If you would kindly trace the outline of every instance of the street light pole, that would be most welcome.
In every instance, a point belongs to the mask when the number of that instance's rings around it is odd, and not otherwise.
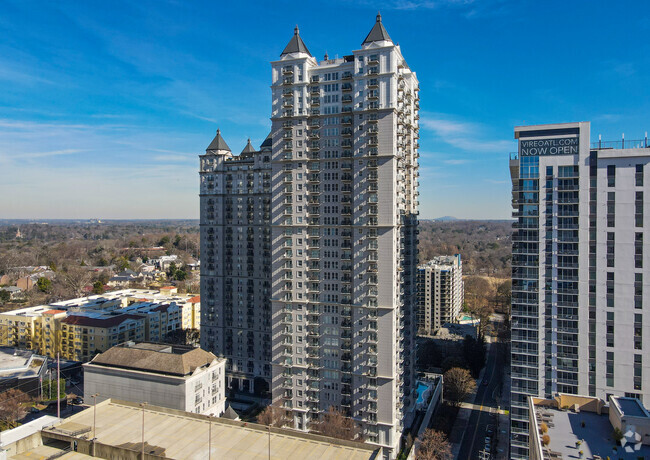
[[[142,460],[144,460],[145,456],[145,427],[144,423],[145,419],[145,408],[147,404],[146,402],[144,402],[139,404],[142,408],[142,439],[141,452]]]
[[[96,397],[99,396],[99,393],[96,393],[90,396],[93,398],[93,452],[93,457],[95,457],[96,435]]]
[[[271,460],[271,425],[269,425],[268,428],[268,459]]]
[[[209,445],[208,456],[208,460],[211,460],[211,418],[209,415]]]

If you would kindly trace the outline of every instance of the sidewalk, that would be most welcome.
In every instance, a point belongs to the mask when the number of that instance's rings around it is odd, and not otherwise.
[[[463,440],[469,419],[471,415],[478,389],[483,379],[487,365],[485,366],[480,372],[474,391],[469,395],[461,405],[459,410],[453,427],[449,437],[449,441],[452,446],[452,455],[454,459],[458,458],[459,453]],[[494,345],[491,343],[487,343],[488,348],[487,352],[488,354]]]
[[[501,411],[499,413],[499,426],[497,434],[497,450],[495,460],[508,460],[509,448],[509,431],[510,427],[509,412],[505,412],[510,410],[510,395],[511,385],[510,372],[508,367],[506,367],[503,384],[500,403],[499,401]]]

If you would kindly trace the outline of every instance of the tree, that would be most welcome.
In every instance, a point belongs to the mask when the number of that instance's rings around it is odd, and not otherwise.
[[[61,290],[62,288],[61,296],[65,298],[74,298],[84,295],[86,286],[92,281],[93,275],[89,270],[76,266],[70,266],[58,273],[56,279],[59,283]]]
[[[52,283],[50,279],[44,277],[40,277],[37,281],[36,285],[39,291],[46,293],[50,290]]]
[[[350,418],[345,416],[333,406],[330,406],[328,412],[324,414],[322,420],[316,423],[315,431],[323,435],[340,439],[349,440],[354,440],[360,433],[358,425]]]
[[[620,442],[625,436],[621,429],[617,428],[614,428],[612,435],[613,439],[615,440],[617,444],[620,444]]]
[[[262,411],[257,418],[257,422],[266,426],[281,427],[285,426],[289,421],[287,417],[284,409],[275,404],[265,407]]]
[[[92,292],[95,294],[103,294],[104,292],[104,286],[101,280],[97,280],[93,283],[93,287]]]
[[[432,367],[436,367],[440,366],[442,358],[441,353],[438,347],[433,340],[425,340],[419,345],[418,349],[417,358],[418,366],[420,370],[426,370]]]
[[[0,418],[7,422],[9,428],[13,428],[17,426],[17,421],[23,418],[27,413],[26,405],[31,399],[27,394],[15,388],[0,393]]]
[[[469,369],[474,377],[478,377],[480,371],[485,364],[486,348],[484,340],[481,335],[478,340],[468,335],[467,335],[463,342],[463,355],[469,367]]]
[[[45,379],[42,383],[43,399],[47,401],[57,399],[57,392],[56,394],[57,386],[57,379]],[[59,388],[59,398],[66,398],[65,387],[65,379],[60,379]]]
[[[453,457],[450,444],[443,432],[427,428],[423,434],[416,452],[416,459],[421,460],[452,460]]]
[[[5,290],[0,290],[0,303],[4,303],[10,301],[11,297],[11,293]]]
[[[443,360],[441,364],[441,368],[443,373],[453,368],[462,368],[464,369],[468,367],[467,362],[457,356],[448,356]]]
[[[444,397],[453,404],[457,406],[475,389],[476,383],[467,369],[458,368],[457,367],[451,369],[444,373],[443,378],[444,386],[443,384]]]
[[[490,316],[493,312],[493,308],[489,304],[489,299],[494,299],[494,289],[491,283],[482,277],[476,276],[469,276],[464,279],[464,291],[465,305],[467,309],[472,315],[480,320],[480,326],[479,335],[483,335]]]
[[[118,271],[123,271],[129,268],[130,268],[129,260],[125,257],[123,256],[118,258],[114,261],[114,262]]]
[[[511,280],[507,280],[500,284],[499,285],[496,290],[496,301],[497,305],[501,307],[501,311],[508,313],[510,308],[511,302],[511,288],[512,284]]]
[[[188,345],[198,345],[200,338],[200,331],[197,329],[183,329],[179,328],[168,332],[165,336],[165,342],[173,344]]]

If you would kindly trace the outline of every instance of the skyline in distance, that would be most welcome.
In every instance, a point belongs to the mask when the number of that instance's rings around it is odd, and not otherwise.
[[[204,153],[218,126],[235,154],[243,149],[249,136],[257,148],[269,133],[271,67],[298,24],[305,43],[316,58],[340,56],[359,47],[380,8],[385,26],[421,82],[420,216],[425,219],[449,215],[461,218],[502,219],[511,217],[508,154],[517,148],[511,133],[515,125],[591,120],[594,142],[602,132],[603,140],[641,139],[649,128],[647,113],[650,93],[647,76],[650,69],[648,3],[629,3],[627,8],[601,2],[582,4],[549,2],[541,9],[532,2],[452,1],[312,2],[309,10],[295,11],[290,2],[223,5],[159,3],[78,4],[71,2],[29,4],[7,1],[0,16],[0,30],[5,38],[0,49],[0,151],[0,196],[9,197],[0,204],[2,218],[198,218],[198,155]]]

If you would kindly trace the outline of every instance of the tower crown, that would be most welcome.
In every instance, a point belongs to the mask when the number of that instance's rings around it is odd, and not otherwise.
[[[217,129],[216,135],[208,147],[207,146],[206,152],[213,151],[220,151],[218,150],[224,151],[231,152],[231,150],[221,135],[220,130],[221,129]]]
[[[381,21],[381,15],[378,11],[376,18],[376,22],[371,30],[365,39],[362,43],[362,45],[374,42],[383,41],[387,41],[392,42],[392,41]]]
[[[281,56],[292,53],[307,53],[310,57],[312,56],[299,34],[299,29],[297,25],[294,30],[294,35],[289,42],[283,51],[282,50]]]

